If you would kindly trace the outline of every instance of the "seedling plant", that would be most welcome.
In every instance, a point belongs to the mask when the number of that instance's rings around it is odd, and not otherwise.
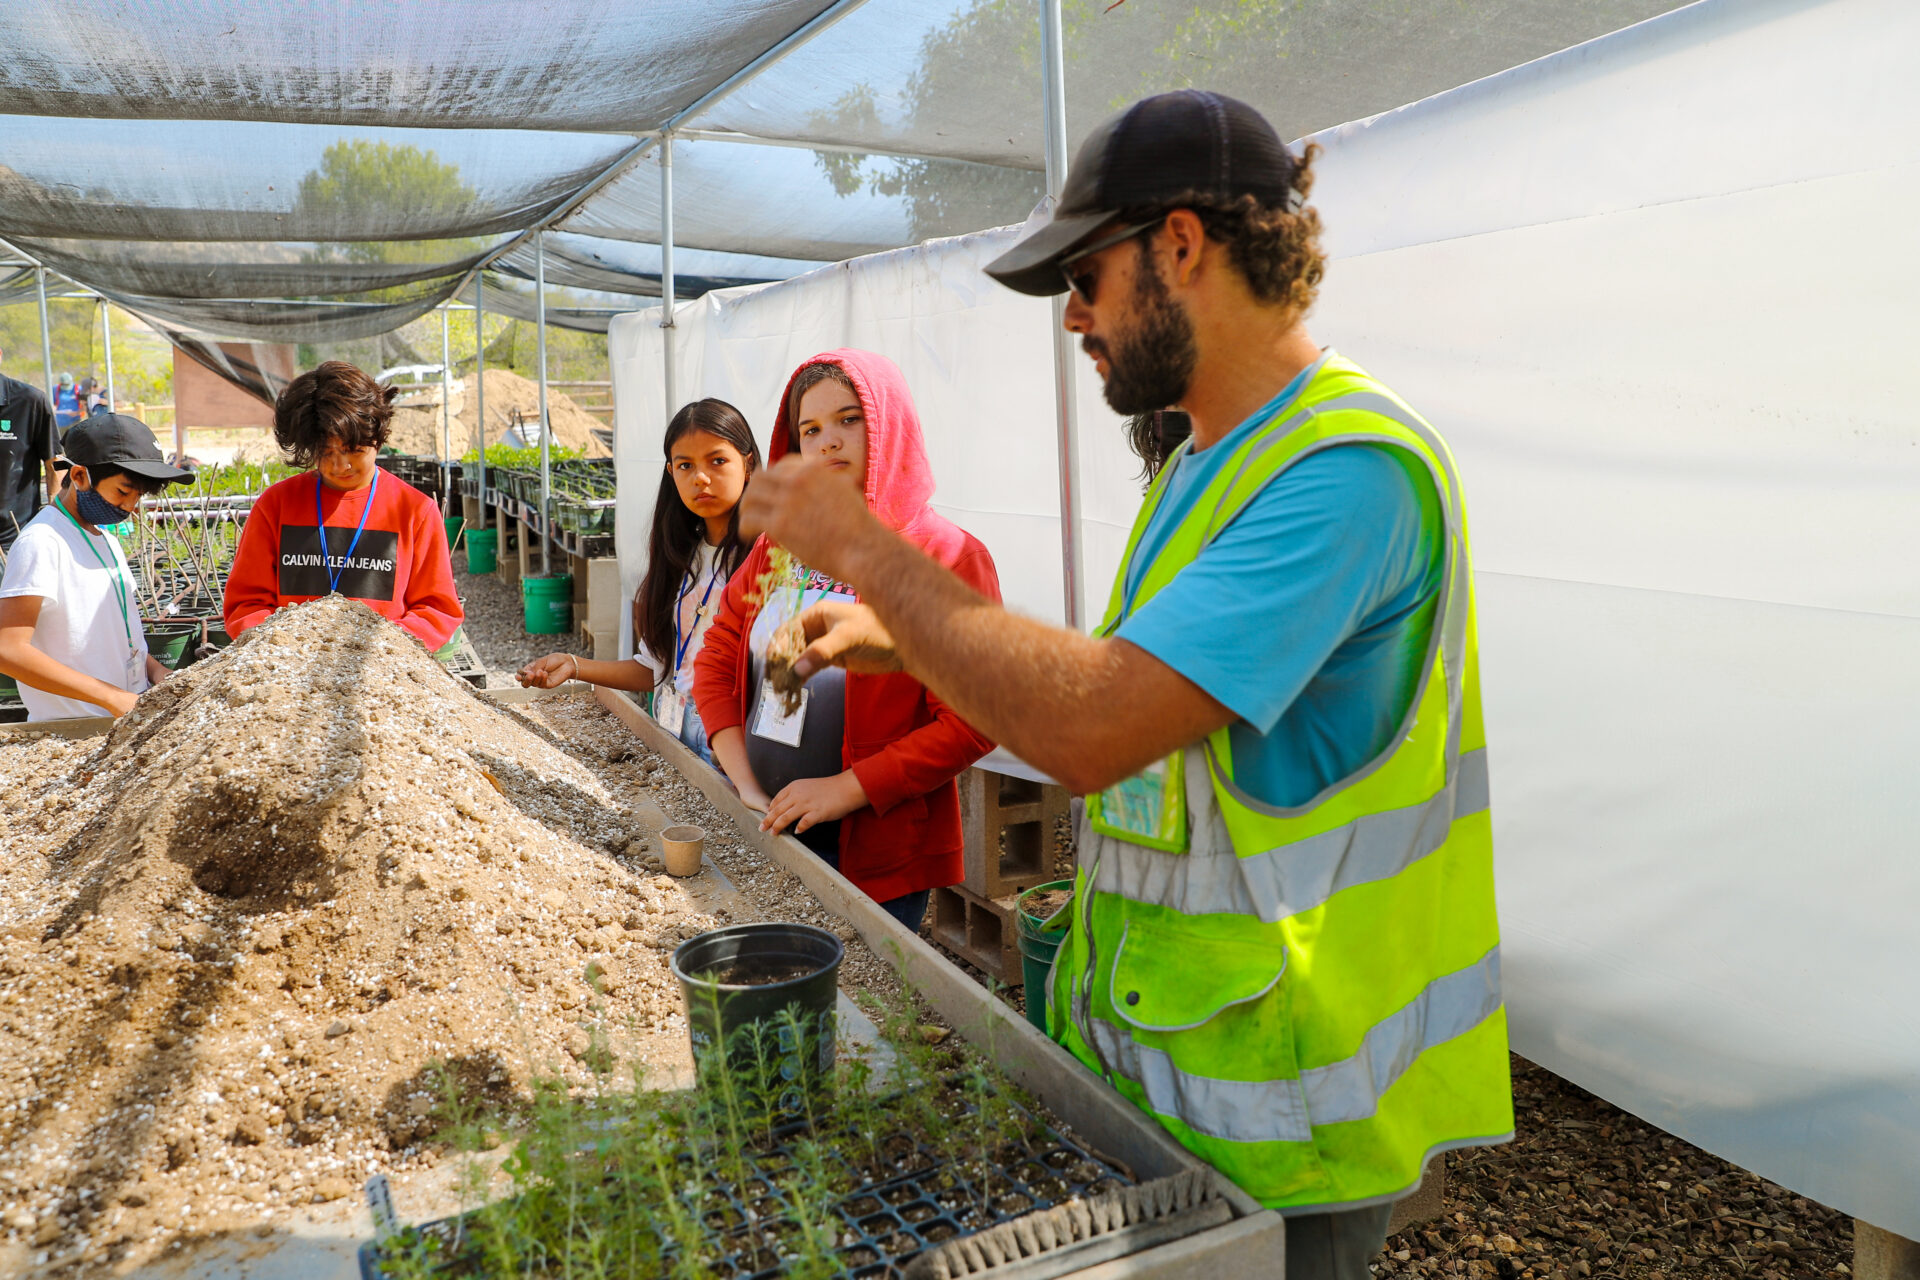
[[[569,1087],[556,1074],[537,1078],[516,1114],[481,1114],[444,1071],[441,1114],[455,1143],[473,1152],[506,1127],[516,1136],[501,1168],[512,1184],[508,1196],[439,1222],[404,1229],[377,1248],[379,1274],[399,1280],[451,1276],[535,1276],[583,1280],[642,1275],[679,1278],[880,1276],[927,1246],[1068,1198],[1121,1185],[1125,1175],[1057,1135],[995,1065],[990,1044],[980,1053],[930,1026],[912,998],[864,1001],[881,1032],[877,1046],[841,1045],[833,1070],[815,1089],[797,1091],[779,1074],[780,1046],[803,1042],[810,1029],[796,1005],[697,1052],[699,1086],[683,1091],[650,1090],[643,1065],[619,1071],[604,1032],[595,1030],[584,1058],[593,1069],[591,1087]],[[478,1204],[490,1175],[476,1157],[463,1184],[468,1205]]]

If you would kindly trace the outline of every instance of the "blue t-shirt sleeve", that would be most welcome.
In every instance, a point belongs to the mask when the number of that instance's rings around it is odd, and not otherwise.
[[[1119,627],[1117,634],[1184,675],[1262,734],[1269,733],[1342,642],[1384,615],[1408,609],[1437,587],[1430,493],[1426,501],[1407,467],[1385,447],[1342,444],[1302,458],[1269,484],[1205,550]]]

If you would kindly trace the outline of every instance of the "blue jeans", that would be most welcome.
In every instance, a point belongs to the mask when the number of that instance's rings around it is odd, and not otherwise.
[[[835,869],[839,869],[838,833],[840,824],[837,820],[816,825],[804,832],[796,833],[796,837],[823,861]],[[919,932],[930,898],[930,890],[922,890],[879,903],[882,909],[913,932]]]

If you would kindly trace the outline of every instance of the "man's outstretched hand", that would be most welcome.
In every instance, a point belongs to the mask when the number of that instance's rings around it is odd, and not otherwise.
[[[740,525],[743,535],[764,534],[806,566],[847,582],[856,551],[870,539],[893,536],[868,510],[863,496],[841,473],[791,455],[753,475],[740,506]]]
[[[821,601],[802,612],[799,621],[809,645],[794,662],[795,671],[803,680],[832,665],[861,674],[887,674],[903,670],[890,634],[869,606],[842,601]]]

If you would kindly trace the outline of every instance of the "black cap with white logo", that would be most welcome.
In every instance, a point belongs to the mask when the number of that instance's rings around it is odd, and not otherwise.
[[[56,467],[77,465],[91,468],[111,464],[132,475],[152,480],[175,482],[191,481],[194,473],[168,464],[152,432],[139,420],[128,415],[105,413],[82,419],[67,431],[62,443],[65,464],[56,461]]]
[[[1059,265],[1123,210],[1170,208],[1193,192],[1228,201],[1249,194],[1268,206],[1293,207],[1298,204],[1292,186],[1296,162],[1275,130],[1257,110],[1244,102],[1208,91],[1182,90],[1147,97],[1100,124],[1084,141],[1072,163],[1053,217],[984,269],[988,274],[1014,290],[1039,297],[1057,294],[1068,288]]]

